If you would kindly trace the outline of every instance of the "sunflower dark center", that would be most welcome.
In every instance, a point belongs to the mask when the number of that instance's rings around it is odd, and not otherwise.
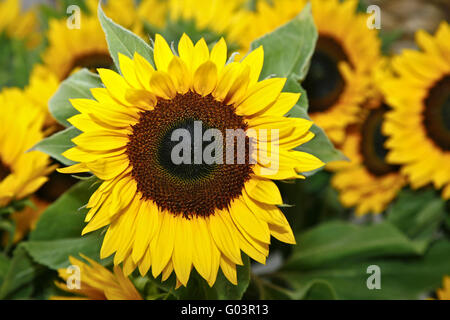
[[[312,58],[308,74],[302,84],[307,92],[310,105],[310,113],[323,112],[327,110],[335,104],[339,99],[345,87],[344,80],[338,68],[338,64],[342,61],[350,62],[341,45],[333,38],[329,36],[320,36],[317,42],[315,51]]]
[[[360,142],[360,150],[363,157],[363,164],[371,173],[377,176],[381,176],[398,170],[399,167],[388,164],[385,159],[388,151],[384,146],[387,138],[381,131],[384,113],[389,109],[385,104],[381,107],[371,111],[362,126],[362,138]]]
[[[11,170],[10,167],[2,162],[0,158],[0,182],[4,180],[7,176],[11,174]]]
[[[428,135],[442,150],[450,150],[450,74],[435,83],[434,85],[429,91],[428,95],[424,101],[425,108],[423,113],[424,117],[424,124]]]
[[[113,61],[111,57],[108,52],[89,52],[77,56],[74,58],[69,68],[68,68],[64,78],[68,77],[73,70],[78,67],[81,68],[86,68],[91,70],[95,72],[97,68],[109,68],[113,65]]]
[[[172,129],[167,132],[162,138],[158,154],[158,161],[164,169],[181,179],[190,180],[197,180],[207,176],[212,173],[217,164],[212,163],[212,164],[205,163],[203,157],[197,164],[195,157],[196,140],[192,138],[187,143],[188,149],[192,151],[188,156],[189,161],[176,164],[173,161],[172,156],[173,156],[172,152],[180,142],[173,139],[175,131],[184,129],[188,136],[193,137],[199,134],[202,138],[207,128],[200,126],[200,122],[193,119],[187,119],[178,124]],[[203,156],[203,151],[210,142],[198,139],[199,141],[199,147]]]
[[[127,148],[127,154],[133,169],[131,174],[137,183],[137,187],[145,200],[153,201],[162,209],[188,217],[193,215],[206,216],[213,214],[215,210],[227,208],[232,200],[241,195],[244,184],[250,177],[252,169],[249,159],[250,138],[243,136],[245,162],[238,161],[241,156],[238,151],[239,135],[231,136],[231,132],[245,132],[247,125],[243,118],[235,114],[234,107],[217,101],[210,95],[204,97],[196,93],[189,92],[169,100],[160,99],[153,110],[141,113],[139,121],[133,128]],[[227,157],[227,149],[232,146],[232,157]],[[215,135],[207,134],[214,130]],[[211,161],[212,156],[216,161]]]

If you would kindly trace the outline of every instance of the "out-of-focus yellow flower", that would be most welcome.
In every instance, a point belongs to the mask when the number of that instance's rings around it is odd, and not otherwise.
[[[402,166],[401,170],[407,177],[413,188],[418,188],[432,183],[436,189],[443,189],[442,195],[444,199],[450,199],[450,43],[450,27],[448,23],[442,22],[434,37],[423,31],[417,32],[416,41],[422,51],[412,50],[404,50],[402,54],[394,58],[392,63],[393,72],[385,77],[381,85],[389,105],[392,109],[386,114],[386,120],[383,126],[383,132],[389,137],[386,145],[389,150],[387,157],[388,162]]]
[[[80,282],[78,287],[69,288],[67,282],[73,274],[69,273],[67,269],[58,269],[59,276],[67,283],[60,282],[56,282],[57,287],[67,292],[74,294],[74,296],[55,296],[50,298],[53,300],[142,300],[141,296],[127,276],[125,276],[122,270],[119,266],[115,266],[112,272],[93,260],[83,255],[81,255],[89,264],[69,256],[70,264],[79,268]]]
[[[331,184],[338,190],[342,204],[347,207],[356,207],[356,215],[362,215],[369,213],[381,213],[393,200],[406,183],[406,177],[400,173],[400,167],[388,164],[386,160],[386,155],[388,151],[385,147],[386,136],[381,132],[385,114],[389,109],[380,90],[379,85],[389,71],[389,60],[381,60],[374,68],[372,74],[372,91],[371,98],[366,102],[367,108],[362,114],[363,120],[361,124],[353,126],[347,129],[347,136],[340,148],[350,161],[333,162],[328,164],[327,168],[335,172]]]
[[[309,72],[303,84],[308,94],[310,116],[318,126],[322,127],[334,143],[339,144],[344,141],[347,127],[361,121],[361,105],[368,97],[370,81],[370,72],[380,55],[380,42],[377,36],[377,31],[368,29],[367,24],[368,14],[356,13],[357,1],[353,0],[340,1],[336,0],[311,0],[312,12],[319,36],[315,52],[312,59]],[[277,0],[272,5],[269,1],[259,0],[255,11],[249,11],[245,17],[246,25],[236,25],[232,34],[240,34],[239,41],[241,48],[248,48],[251,41],[266,33],[271,31],[292,19],[302,10],[308,1],[304,0]]]
[[[26,40],[29,47],[35,47],[39,42],[41,37],[37,31],[38,25],[38,21],[36,13],[34,9],[29,10],[21,14],[21,9],[22,5],[21,0],[0,0],[0,33],[5,32],[9,37]]]
[[[143,0],[140,5],[138,10],[140,15],[144,20],[162,29],[169,24],[181,21],[186,22],[193,22],[197,32],[205,37],[211,33],[215,41],[223,37],[227,40],[227,43],[236,45],[241,35],[237,30],[242,30],[236,25],[245,25],[244,13],[243,8],[246,3],[246,0],[230,0],[226,1],[220,0],[170,0],[166,1],[156,0]],[[188,29],[182,31],[188,33]],[[194,35],[190,34],[191,38]]]
[[[55,168],[54,166],[49,166],[50,161],[48,156],[38,151],[26,152],[44,137],[42,127],[45,120],[45,115],[40,109],[35,107],[28,97],[19,89],[14,88],[12,89],[4,89],[0,94],[0,203],[0,207],[7,205],[12,200],[18,200],[26,197],[33,193],[43,185],[48,179],[47,175],[52,172]]]
[[[56,19],[50,20],[47,34],[49,46],[43,54],[43,59],[45,66],[57,76],[59,80],[63,80],[68,77],[71,73],[81,68],[93,69],[112,66],[113,62],[110,56],[105,36],[97,16],[97,9],[98,1],[94,0],[88,0],[87,4],[91,13],[81,13],[80,28],[69,29],[67,25],[67,19]],[[127,0],[125,1],[108,1],[104,9],[111,19],[136,33],[142,35],[142,29],[143,25],[138,17],[136,8],[133,0]]]
[[[49,100],[57,90],[59,85],[59,80],[57,76],[49,69],[42,65],[39,64],[34,66],[30,76],[29,82],[28,86],[24,90],[26,95],[32,102],[34,106],[38,108],[46,115],[44,124],[44,128],[47,129],[55,125],[55,120],[50,113],[48,105]]]

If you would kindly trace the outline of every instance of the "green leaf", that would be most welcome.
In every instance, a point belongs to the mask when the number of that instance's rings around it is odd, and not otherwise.
[[[82,237],[45,241],[30,241],[22,243],[22,245],[32,257],[34,261],[51,269],[55,270],[68,267],[70,264],[68,257],[73,256],[78,258],[80,253],[81,253],[93,259],[98,261],[103,236],[99,232],[95,232]]]
[[[60,240],[70,238],[81,237],[81,232],[85,225],[84,219],[88,209],[84,208],[95,189],[95,177],[88,180],[79,182],[48,207],[41,215],[35,229],[31,232],[29,237],[30,241],[41,241]]]
[[[101,5],[101,0],[98,7],[98,14],[101,25],[106,36],[106,40],[108,44],[109,51],[117,69],[120,70],[118,55],[119,52],[131,58],[133,58],[135,51],[146,59],[154,66],[153,57],[153,49],[142,39],[128,30],[117,24],[107,17],[103,11]]]
[[[422,253],[419,247],[396,228],[387,222],[369,226],[360,226],[349,223],[341,222],[330,222],[322,224],[315,228],[297,237],[297,243],[300,244],[285,265],[283,269],[308,268],[319,268],[325,265],[330,265],[343,261],[348,261],[351,259],[360,259],[390,255],[418,255]]]
[[[431,246],[424,256],[420,257],[413,256],[405,257],[388,256],[375,258],[341,262],[312,269],[292,268],[280,271],[276,276],[279,281],[285,281],[291,286],[291,294],[293,298],[298,298],[297,292],[302,292],[303,288],[312,282],[320,280],[328,282],[334,289],[339,299],[419,299],[427,296],[441,285],[442,277],[450,273],[450,259],[448,254],[450,250],[450,243],[447,239],[435,243]],[[367,280],[371,274],[367,272],[367,267],[375,265],[380,268],[381,289],[368,289]]]
[[[417,299],[437,287],[445,274],[450,274],[450,242],[446,240],[436,241],[426,249],[422,242],[411,239],[389,222],[384,222],[373,225],[359,226],[344,222],[334,222],[324,223],[296,237],[298,245],[283,267],[279,271],[260,280],[261,291],[270,296],[280,297],[284,296],[293,299],[319,299],[328,298],[349,299]],[[370,290],[367,286],[367,280],[372,275],[367,268],[372,265],[380,266],[381,276],[381,290]]]
[[[79,113],[70,103],[69,99],[84,98],[89,99],[93,98],[90,91],[91,88],[103,87],[100,78],[97,74],[93,73],[86,69],[82,69],[72,75],[61,83],[58,89],[49,101],[49,109],[54,118],[62,125],[69,128],[72,125],[66,120]]]
[[[387,221],[390,222],[412,239],[419,241],[423,241],[423,245],[426,247],[436,234],[440,225],[444,222],[445,214],[445,201],[433,190],[428,190],[414,191],[407,189],[400,192],[396,201],[387,211]]]
[[[2,283],[9,268],[10,264],[10,260],[5,254],[1,253],[0,254],[0,287]]]
[[[264,64],[260,78],[265,78],[271,75],[275,75],[281,77],[292,78],[297,81],[302,80],[306,75],[309,65],[310,60],[313,54],[318,35],[311,13],[311,6],[308,4],[293,20],[273,31],[252,42],[251,48],[254,49],[262,45],[264,49]]]
[[[37,150],[45,153],[49,155],[53,158],[66,165],[72,165],[76,163],[72,161],[63,156],[62,157],[62,153],[75,146],[75,145],[71,140],[81,134],[81,131],[74,127],[69,127],[62,131],[58,132],[53,135],[42,140],[33,147],[30,151]]]
[[[44,270],[42,267],[34,263],[21,245],[14,252],[12,260],[10,261],[8,269],[4,276],[3,281],[0,286],[0,299],[24,299],[31,296],[33,289],[33,280],[41,274]]]
[[[99,261],[99,254],[103,236],[101,230],[89,234],[85,236],[81,236],[81,232],[85,225],[84,219],[88,210],[84,208],[95,189],[95,185],[96,177],[79,182],[51,205],[47,209],[41,216],[35,228],[31,233],[29,237],[30,241],[21,244],[28,252],[36,262],[55,270],[69,265],[68,256],[78,257],[81,252],[95,260]],[[101,263],[110,263],[107,259]]]

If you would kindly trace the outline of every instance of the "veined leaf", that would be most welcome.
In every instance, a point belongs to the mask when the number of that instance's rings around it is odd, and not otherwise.
[[[49,101],[49,109],[54,118],[62,125],[69,128],[72,125],[66,120],[69,118],[79,113],[70,103],[69,99],[82,98],[92,99],[93,98],[90,92],[91,88],[103,87],[100,78],[97,74],[93,73],[86,69],[82,69],[72,75],[61,83],[57,91]]]
[[[297,81],[301,81],[305,77],[308,70],[310,60],[314,52],[315,46],[318,36],[311,12],[311,7],[309,3],[295,18],[284,25],[252,42],[251,47],[253,50],[261,45],[264,47],[264,65],[260,77],[265,78],[271,75],[275,75],[281,77],[292,78]]]
[[[107,17],[103,11],[101,5],[101,0],[98,7],[98,14],[101,25],[106,36],[106,40],[108,44],[109,51],[117,69],[120,70],[118,55],[119,52],[132,59],[136,51],[138,53],[146,59],[154,66],[153,57],[153,49],[142,39],[130,31],[117,24]]]
[[[53,158],[66,165],[72,165],[76,163],[62,156],[62,153],[75,146],[75,145],[71,140],[76,137],[82,132],[74,127],[69,127],[62,131],[58,132],[53,135],[42,140],[30,150],[37,150],[45,153],[49,155]]]

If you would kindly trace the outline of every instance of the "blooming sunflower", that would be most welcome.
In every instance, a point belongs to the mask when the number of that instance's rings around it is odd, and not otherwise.
[[[154,47],[155,70],[150,63],[136,53],[132,59],[119,55],[121,76],[113,71],[104,69],[97,70],[105,87],[90,90],[96,100],[75,99],[70,102],[81,113],[68,120],[83,133],[72,140],[77,145],[63,154],[78,164],[59,170],[64,173],[91,172],[104,181],[89,201],[84,234],[108,225],[101,251],[102,259],[114,253],[115,266],[123,262],[125,275],[138,267],[143,276],[151,268],[154,277],[162,273],[165,280],[174,270],[179,284],[187,285],[192,267],[213,286],[219,267],[230,281],[236,285],[236,265],[242,264],[241,250],[258,262],[265,263],[271,235],[284,242],[296,243],[289,224],[277,206],[283,204],[277,185],[271,180],[303,178],[300,172],[312,171],[324,165],[313,155],[291,149],[312,139],[314,135],[309,130],[313,122],[307,120],[282,117],[298,101],[299,94],[281,92],[287,79],[275,78],[258,81],[264,59],[263,47],[258,48],[241,61],[226,64],[227,46],[223,37],[210,52],[203,38],[195,44],[184,33],[178,44],[178,55],[174,54],[160,34],[156,36]],[[250,139],[262,154],[256,163],[249,161],[249,152],[243,151],[245,161],[222,161],[220,153],[218,161],[208,164],[203,160],[190,164],[190,160],[177,165],[172,159],[174,132],[180,129],[198,133],[198,123],[203,124],[203,129],[212,128],[226,136],[227,129],[246,133],[250,130],[279,129],[279,138],[262,134],[255,138],[245,137],[245,150],[250,150]],[[263,150],[278,157],[277,168],[269,165]],[[279,146],[278,151],[266,145],[273,139]],[[230,158],[243,156],[232,151]]]
[[[38,44],[40,37],[38,33],[36,32],[38,27],[38,20],[34,10],[29,10],[24,13],[21,13],[21,9],[22,5],[20,0],[0,0],[0,34],[4,32],[11,38],[22,39],[27,41],[28,46],[33,47]]]
[[[41,130],[44,119],[44,115],[39,109],[34,107],[21,90],[15,88],[13,89],[4,89],[0,94],[0,203],[0,207],[7,205],[10,201],[23,199],[34,192],[48,180],[47,175],[56,168],[53,166],[49,166],[49,156],[37,151],[26,152],[44,137]]]
[[[438,189],[443,188],[443,198],[450,199],[450,48],[448,39],[450,38],[450,28],[448,23],[442,22],[434,37],[423,31],[419,31],[416,36],[416,40],[422,51],[406,50],[393,60],[393,74],[385,79],[382,86],[388,102],[392,109],[387,113],[383,131],[388,137],[387,146],[389,150],[387,160],[391,163],[401,165],[401,170],[408,178],[413,188],[418,188],[431,183]]]
[[[105,38],[97,17],[84,15],[81,21],[82,25],[80,29],[68,29],[66,19],[61,20],[53,19],[49,21],[49,29],[47,34],[49,46],[43,54],[42,58],[45,65],[48,69],[56,75],[59,80],[63,80],[68,77],[71,73],[79,68],[85,68],[108,67],[112,66],[113,62],[110,56]]]
[[[80,29],[69,29],[67,26],[67,19],[54,19],[50,20],[47,35],[49,45],[47,49],[43,54],[43,61],[46,67],[56,75],[61,80],[67,78],[71,73],[79,68],[86,68],[90,69],[112,67],[113,61],[109,54],[108,47],[99,21],[96,14],[97,10],[98,1],[88,1],[87,4],[91,14],[85,13],[81,15],[81,21]],[[104,9],[113,19],[117,21],[125,27],[130,29],[141,35],[142,24],[140,23],[133,0],[127,0],[125,1],[108,1]]]
[[[55,296],[50,298],[53,300],[142,300],[142,298],[128,277],[124,275],[122,269],[118,266],[114,267],[113,273],[95,261],[81,254],[81,255],[89,264],[72,257],[69,257],[70,264],[79,268],[80,281],[78,289],[75,283],[71,284],[74,288],[69,288],[68,281],[70,277],[74,275],[64,268],[58,270],[59,276],[67,282],[55,282],[56,286],[62,290],[77,295],[75,296]]]
[[[340,1],[336,0],[311,0],[312,12],[319,36],[311,62],[309,73],[302,83],[308,94],[310,115],[314,122],[324,129],[333,142],[340,145],[344,140],[347,127],[360,121],[359,113],[361,103],[367,99],[370,80],[370,71],[373,64],[379,59],[380,44],[376,31],[367,28],[366,23],[368,15],[356,12],[357,0]],[[295,17],[302,9],[308,1],[304,0],[283,0],[273,1],[273,5],[261,0],[257,4],[256,11],[248,13],[246,18],[247,26],[241,31],[240,46],[248,48],[252,40],[280,26]]]
[[[371,97],[366,103],[367,108],[362,111],[363,118],[361,123],[348,128],[346,138],[341,147],[342,152],[349,158],[350,162],[345,161],[333,162],[326,167],[335,173],[332,179],[332,185],[339,191],[341,203],[347,207],[356,207],[356,215],[362,215],[369,213],[381,213],[394,198],[406,183],[406,178],[400,172],[399,167],[388,163],[386,157],[388,151],[385,147],[386,137],[382,131],[385,114],[389,109],[379,87],[389,70],[389,60],[382,59],[374,68],[372,75],[372,92]]]

